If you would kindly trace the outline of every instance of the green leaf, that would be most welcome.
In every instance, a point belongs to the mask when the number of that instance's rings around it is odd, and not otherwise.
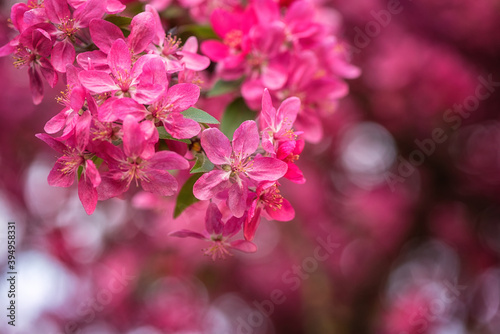
[[[188,109],[181,113],[186,118],[194,120],[200,123],[211,124],[219,124],[219,121],[215,118],[206,112],[202,110],[192,107]]]
[[[198,173],[191,176],[185,183],[182,187],[177,198],[176,205],[174,211],[174,218],[177,218],[186,208],[195,203],[199,201],[193,194],[193,187],[195,183],[203,174],[202,173]]]
[[[114,15],[110,15],[105,18],[106,22],[107,21],[114,24],[120,28],[129,30],[132,19],[133,18],[127,17]]]
[[[231,81],[218,80],[210,91],[208,91],[207,96],[209,97],[213,97],[222,95],[233,92],[238,91],[241,85],[242,81],[242,79],[239,80]]]
[[[220,129],[231,141],[234,132],[244,121],[248,120],[252,120],[256,118],[256,113],[249,108],[246,104],[242,98],[238,98],[228,105],[225,111],[221,121]]]
[[[187,144],[191,144],[191,141],[188,139],[178,139],[173,137],[167,132],[166,131],[164,127],[158,127],[156,128],[159,134],[159,138],[161,139],[165,139],[179,141]]]
[[[80,165],[77,170],[77,174],[78,178],[77,177],[78,182],[81,178],[81,176],[83,172],[83,167],[84,166]]]
[[[209,25],[188,24],[190,25],[184,25],[180,27],[179,28],[179,32],[184,35],[189,36],[194,35],[198,38],[202,40],[211,39],[219,39],[219,38],[210,25]]]
[[[196,159],[197,158],[196,162],[193,167],[190,171],[190,173],[194,174],[195,173],[202,173],[211,171],[214,167],[214,164],[207,158],[205,154],[201,153],[197,155]]]

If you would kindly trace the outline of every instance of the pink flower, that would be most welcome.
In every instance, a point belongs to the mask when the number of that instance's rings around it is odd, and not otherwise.
[[[248,253],[254,253],[257,249],[256,245],[249,241],[243,240],[228,241],[230,238],[240,231],[245,217],[238,218],[233,216],[224,223],[222,221],[222,215],[216,204],[210,203],[208,208],[207,208],[205,220],[205,231],[200,233],[185,229],[172,232],[168,235],[182,238],[191,237],[211,242],[211,246],[203,251],[205,255],[210,255],[214,261],[217,257],[223,259],[228,255],[231,255],[228,249],[233,249]]]
[[[155,23],[155,36],[152,42],[157,47],[151,47],[152,52],[162,57],[166,67],[167,72],[174,73],[181,71],[185,69],[195,71],[200,71],[204,70],[210,65],[210,61],[208,57],[198,54],[198,42],[195,36],[192,36],[187,39],[183,46],[181,46],[181,40],[169,34],[165,37],[166,34],[163,28],[161,20],[156,9],[150,5],[146,5],[146,11],[153,15]]]
[[[67,90],[57,101],[66,107],[46,123],[44,129],[47,133],[52,134],[57,132],[64,128],[63,134],[59,139],[66,139],[70,137],[75,130],[77,138],[84,135],[80,132],[86,132],[87,138],[91,122],[91,114],[97,114],[97,106],[94,100],[81,84],[78,79],[78,69],[72,65],[68,65],[66,70],[67,86]]]
[[[186,83],[182,83],[169,87],[160,98],[152,104],[148,108],[150,114],[145,118],[151,117],[154,122],[161,121],[165,127],[166,131],[172,135],[172,137],[181,139],[186,138],[191,138],[197,135],[200,131],[200,127],[199,123],[193,120],[185,118],[181,113],[194,105],[198,100],[200,93],[199,87],[193,84]]]
[[[285,162],[288,166],[287,172],[284,177],[295,183],[299,184],[303,184],[306,180],[302,172],[299,167],[294,162],[299,159],[299,157],[303,150],[305,143],[302,139],[292,141],[287,141],[280,144],[276,153],[276,157],[280,160]]]
[[[169,174],[168,170],[172,170],[185,169],[189,168],[189,163],[182,157],[176,153],[169,151],[161,151],[154,153],[151,146],[151,137],[156,133],[157,134],[156,130],[151,122],[143,122],[140,124],[130,115],[124,118],[123,127],[123,151],[107,142],[103,142],[102,157],[108,164],[110,171],[102,177],[102,183],[98,189],[99,199],[103,200],[109,198],[118,196],[128,190],[132,181],[135,180],[137,185],[139,180],[144,191],[148,191],[163,196],[172,196],[177,190],[178,184],[175,178]]]
[[[259,146],[259,136],[256,123],[252,121],[245,121],[234,131],[232,146],[229,140],[220,130],[213,128],[203,131],[201,137],[201,144],[208,158],[217,168],[203,175],[195,184],[193,190],[195,197],[201,200],[208,200],[225,190],[229,190],[228,197],[228,206],[235,217],[242,217],[246,209],[246,204],[248,193],[248,186],[254,182],[269,181],[275,181],[284,176],[287,170],[287,164],[277,159],[270,157],[254,156]]]
[[[68,187],[73,184],[79,167],[83,167],[83,169],[78,184],[78,194],[81,202],[85,210],[89,215],[93,213],[96,207],[98,198],[96,187],[101,183],[101,177],[93,161],[89,159],[94,155],[86,150],[84,140],[77,140],[79,144],[74,147],[68,146],[61,142],[45,134],[37,134],[36,137],[42,140],[58,152],[64,154],[58,160],[49,174],[48,179],[49,186]]]
[[[84,4],[77,8],[74,12],[70,11],[67,0],[44,0],[45,12],[50,21],[57,27],[58,31],[55,35],[57,39],[51,54],[51,63],[58,72],[66,72],[66,64],[73,64],[75,57],[75,49],[74,44],[78,42],[77,35],[82,28],[87,28],[91,20],[96,18],[100,18],[104,15],[106,2],[102,0],[89,0]]]
[[[283,101],[277,111],[273,106],[271,97],[268,90],[265,88],[262,98],[262,110],[259,117],[259,123],[262,133],[262,146],[268,153],[275,153],[278,148],[280,142],[291,141],[296,140],[296,135],[292,129],[294,123],[300,109],[301,101],[296,97],[290,97]]]
[[[258,227],[262,210],[272,219],[279,221],[287,221],[292,220],[295,216],[295,212],[290,202],[282,197],[278,188],[278,184],[274,182],[262,182],[257,188],[251,205],[244,225],[244,235],[246,240],[251,241],[253,238]]]
[[[148,78],[142,76],[144,65],[152,58],[144,56],[132,65],[132,56],[124,40],[120,39],[114,42],[107,57],[112,76],[104,71],[90,70],[79,72],[79,79],[84,87],[93,92],[99,94],[112,92],[118,97],[128,96],[140,103],[147,104],[157,99],[162,93],[164,88],[161,84],[148,82]]]
[[[123,33],[119,27],[112,23],[101,19],[93,19],[89,27],[92,40],[94,43],[103,53],[108,54],[115,42],[120,39],[125,41],[130,53],[133,55],[141,54],[150,44],[155,36],[155,22],[153,14],[149,12],[143,12],[134,16],[130,25],[130,35],[126,39],[123,34]]]
[[[28,71],[30,79],[30,86],[34,104],[38,104],[42,101],[44,92],[41,75],[44,77],[51,87],[54,87],[58,80],[57,73],[48,59],[52,49],[53,43],[50,32],[53,27],[48,24],[40,24],[26,29],[19,37],[19,44],[16,49],[14,66],[19,67],[28,67]]]

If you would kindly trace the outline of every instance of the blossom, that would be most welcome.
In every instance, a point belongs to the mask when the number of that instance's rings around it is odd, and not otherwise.
[[[23,31],[19,37],[19,43],[16,48],[14,65],[17,67],[28,67],[28,71],[30,80],[30,87],[34,104],[38,104],[42,101],[44,93],[41,75],[44,77],[51,87],[55,86],[58,80],[57,73],[48,58],[52,52],[53,41],[49,33],[52,26],[48,24],[40,24],[28,28]]]
[[[77,41],[76,38],[81,28],[87,28],[92,19],[99,18],[104,15],[106,2],[101,0],[89,0],[80,6],[73,12],[70,9],[66,0],[44,0],[45,12],[48,18],[56,27],[58,32],[55,35],[57,39],[51,54],[51,63],[58,72],[66,72],[66,64],[73,64],[75,57],[75,49],[74,45]]]
[[[262,145],[265,150],[270,153],[275,153],[280,142],[295,140],[296,136],[292,129],[293,124],[300,109],[300,100],[296,97],[290,97],[283,101],[277,111],[273,106],[272,100],[268,90],[265,88],[262,98],[262,110],[259,117],[259,123],[262,133]]]
[[[94,163],[90,158],[94,155],[85,149],[85,139],[77,138],[78,144],[73,147],[65,144],[45,134],[37,134],[36,137],[42,140],[58,152],[63,154],[57,161],[48,176],[48,185],[60,187],[70,187],[73,183],[79,167],[83,167],[82,172],[78,182],[78,194],[84,208],[88,215],[93,213],[96,207],[98,198],[96,187],[101,183],[101,177]]]
[[[281,195],[276,182],[262,182],[257,188],[248,213],[244,226],[244,235],[246,240],[251,241],[254,236],[259,224],[262,210],[271,218],[278,221],[287,221],[292,220],[295,216],[295,212],[290,202]]]
[[[201,144],[208,158],[217,168],[203,175],[195,184],[193,190],[194,196],[201,200],[208,200],[224,190],[228,190],[228,206],[235,217],[242,217],[245,211],[248,192],[248,186],[254,182],[269,181],[275,181],[282,177],[287,172],[287,164],[273,157],[253,156],[260,144],[256,121],[245,121],[235,130],[232,142],[218,129],[212,128],[203,131],[201,137]]]
[[[211,256],[213,260],[220,258],[224,259],[227,255],[231,255],[228,249],[233,249],[248,253],[254,253],[257,249],[256,245],[249,241],[240,239],[241,240],[230,241],[228,240],[241,230],[245,217],[238,218],[233,216],[224,223],[222,221],[222,215],[216,204],[210,203],[207,209],[205,219],[205,230],[201,233],[185,229],[172,232],[168,235],[182,238],[191,237],[211,242],[211,247],[204,249],[204,254]]]
[[[156,133],[157,134],[156,130],[151,122],[143,122],[140,124],[135,120],[133,116],[129,115],[123,120],[123,151],[115,146],[107,142],[102,142],[102,152],[98,152],[107,163],[110,171],[103,175],[101,184],[98,189],[99,199],[103,200],[120,195],[129,189],[131,183],[135,180],[136,184],[140,181],[142,188],[146,191],[154,193],[162,196],[172,196],[177,190],[178,184],[175,178],[167,170],[187,169],[190,165],[185,159],[176,153],[169,151],[164,151],[154,152],[150,139]]]
[[[163,91],[164,87],[160,84],[147,82],[142,75],[143,71],[143,67],[147,61],[151,60],[151,58],[144,56],[132,65],[132,55],[123,39],[118,39],[113,44],[107,57],[112,76],[105,71],[91,70],[81,71],[78,76],[81,82],[84,87],[93,92],[99,94],[112,92],[118,97],[128,96],[133,98],[140,103],[149,103],[157,99]]]

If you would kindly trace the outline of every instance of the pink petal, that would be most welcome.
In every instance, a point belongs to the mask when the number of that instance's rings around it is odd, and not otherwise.
[[[232,143],[234,152],[238,155],[243,159],[249,156],[254,153],[257,149],[259,145],[260,141],[257,126],[255,121],[249,120],[244,122],[235,130]]]
[[[263,68],[262,71],[261,78],[262,84],[270,89],[275,90],[281,89],[285,84],[287,80],[288,76],[288,70],[279,63],[271,61],[268,66]]]
[[[211,128],[203,131],[201,135],[201,145],[210,161],[217,165],[231,164],[230,158],[232,153],[231,145],[228,138],[219,130],[215,128]]]
[[[97,70],[101,71],[110,72],[107,58],[107,54],[101,51],[98,50],[94,51],[86,52],[78,54],[76,58],[78,64],[85,70]]]
[[[244,179],[241,179],[241,184],[235,183],[230,187],[229,191],[229,195],[227,203],[229,208],[231,212],[234,216],[239,218],[243,216],[247,208],[247,200],[248,192],[247,185]]]
[[[251,241],[253,240],[255,234],[260,222],[261,211],[261,207],[256,205],[257,201],[256,200],[252,202],[252,206],[249,210],[248,215],[245,221],[244,230],[244,236],[246,240]]]
[[[52,65],[47,58],[41,58],[39,59],[40,65],[39,69],[41,73],[48,83],[51,88],[52,86],[52,88],[57,84],[58,80],[58,76]]]
[[[97,188],[98,196],[98,200],[106,200],[120,195],[127,191],[129,187],[129,181],[131,181],[127,179],[123,180],[121,178],[115,179],[109,175],[105,175],[101,177],[101,182]]]
[[[246,217],[246,216],[238,218],[233,216],[234,217],[229,218],[225,224],[224,223],[223,235],[224,237],[228,237],[229,238],[233,236],[241,230],[244,221]]]
[[[160,170],[184,170],[189,168],[189,164],[187,160],[183,157],[176,153],[171,151],[158,151],[152,158],[148,160],[148,168]]]
[[[179,139],[184,139],[191,138],[199,134],[201,128],[198,122],[190,119],[184,118],[184,116],[178,113],[171,113],[163,122],[163,123],[167,132],[172,135],[172,137]]]
[[[78,76],[83,86],[89,90],[96,93],[103,93],[115,91],[120,90],[120,89],[115,83],[108,73],[101,71],[91,70],[87,70],[89,71],[84,71],[80,72]]]
[[[55,44],[53,50],[52,48],[51,62],[56,71],[63,73],[67,72],[66,71],[66,66],[73,63],[75,59],[75,50],[73,45],[65,40]]]
[[[212,198],[221,190],[225,187],[230,173],[222,170],[212,170],[212,171],[202,175],[195,183],[193,189],[193,193],[196,198],[202,200],[207,200]]]
[[[62,20],[66,19],[71,17],[71,14],[69,10],[68,5],[66,0],[45,0],[44,3],[46,14],[50,21],[56,24],[62,23]]]
[[[166,72],[164,63],[160,57],[155,57],[145,62],[140,71],[139,79],[141,84],[160,84],[168,86],[168,80]]]
[[[139,157],[142,153],[145,147],[146,143],[145,137],[143,132],[142,132],[139,124],[134,117],[129,115],[124,118],[122,132],[123,130],[123,146],[124,152],[129,158],[135,159]]]
[[[153,40],[151,41],[156,45],[163,45],[165,37],[165,32],[159,15],[156,9],[152,6],[148,4],[147,4],[145,8],[145,11],[151,13],[153,16],[155,23],[155,36]]]
[[[113,24],[107,21],[100,19],[95,19],[90,22],[89,27],[90,32],[92,40],[97,47],[104,53],[108,54],[114,41],[125,38],[120,28]]]
[[[283,200],[279,209],[274,208],[266,207],[266,211],[269,216],[273,219],[277,221],[289,221],[295,218],[295,212],[292,206],[288,200],[284,199]]]
[[[287,173],[283,176],[286,178],[295,183],[299,184],[303,184],[306,180],[302,172],[299,168],[298,166],[293,163],[289,163]]]
[[[91,20],[96,19],[100,19],[105,13],[106,4],[106,0],[87,0],[85,4],[77,8],[73,15],[75,20],[78,27],[83,28],[88,27]]]
[[[106,12],[109,14],[116,14],[121,12],[125,10],[126,8],[127,7],[118,0],[107,0],[106,3]]]
[[[90,215],[94,212],[97,204],[98,198],[98,194],[95,186],[93,186],[91,181],[82,175],[79,181],[78,186],[78,195],[81,202],[87,214]]]
[[[32,96],[33,102],[36,105],[40,104],[43,99],[44,92],[43,85],[40,74],[39,73],[34,67],[30,67],[28,70],[30,82],[30,88]]]
[[[230,243],[231,247],[231,248],[247,253],[253,253],[257,251],[257,246],[253,243],[249,241],[243,240],[237,240]]]
[[[260,24],[266,25],[280,19],[279,7],[276,1],[270,0],[257,0],[253,3],[255,3],[256,9],[256,15],[258,20]]]
[[[132,21],[130,26],[131,28],[131,32],[128,38],[128,44],[133,54],[138,54],[145,50],[151,42],[155,36],[156,32],[155,27],[155,23],[154,18],[152,14],[148,12],[142,12],[135,16]]]
[[[231,31],[236,29],[240,31],[241,23],[240,19],[242,19],[241,15],[239,15],[226,11],[227,10],[216,8],[212,13],[210,17],[210,21],[215,32],[218,36],[223,37]]]
[[[43,141],[53,149],[60,153],[62,153],[66,151],[67,150],[67,146],[59,141],[48,135],[44,133],[39,133],[41,134],[37,134],[34,136]]]
[[[101,178],[99,173],[93,161],[91,160],[87,160],[86,163],[85,173],[85,177],[89,180],[93,187],[97,187],[101,182]]]
[[[144,104],[150,104],[156,100],[161,96],[165,89],[164,85],[160,84],[142,84],[142,83],[137,86],[137,90],[133,97],[137,102]]]
[[[135,121],[138,122],[146,116],[147,112],[144,106],[140,104],[131,98],[123,98],[119,99],[115,99],[111,106],[111,113],[119,119],[124,119],[128,116],[132,116]],[[112,118],[114,122],[113,117],[109,117],[107,121],[111,121]]]
[[[14,26],[19,32],[23,32],[29,25],[24,22],[24,17],[26,12],[30,11],[30,9],[27,4],[21,3],[17,3],[12,6],[11,11],[10,17],[11,21]]]
[[[256,181],[274,181],[284,176],[288,168],[286,163],[277,159],[269,157],[258,157],[253,160],[253,164],[247,170],[247,176]]]
[[[68,164],[67,166],[68,157],[64,156],[59,158],[52,169],[49,173],[47,180],[48,180],[49,185],[59,187],[67,187],[71,186],[74,182],[75,177],[78,166],[75,167],[68,170]]]
[[[171,196],[177,192],[178,184],[176,179],[165,170],[148,170],[150,169],[144,171],[146,175],[141,180],[141,185],[144,190],[162,196]]]
[[[230,50],[228,46],[224,44],[219,41],[213,40],[207,40],[202,43],[201,48],[202,52],[207,56],[213,61],[218,62],[223,60],[229,56],[230,52]]]
[[[65,113],[69,110],[66,108],[52,118],[46,123],[44,127],[44,131],[50,134],[56,133],[62,129],[66,123],[67,114]]]
[[[224,226],[222,222],[222,214],[218,208],[217,205],[211,202],[208,207],[206,212],[205,219],[205,223],[206,231],[211,235],[218,235],[222,234]]]
[[[285,129],[290,129],[295,121],[301,107],[301,102],[299,98],[295,97],[290,97],[285,99],[282,103],[278,109],[276,117],[278,124],[285,123],[284,126]]]
[[[113,43],[108,55],[108,60],[109,66],[115,78],[119,78],[125,80],[129,78],[132,65],[131,55],[128,47],[126,43],[123,39],[118,39]]]
[[[248,79],[250,80],[245,80],[241,88],[241,93],[246,103],[251,109],[256,110],[260,109],[261,103],[262,95],[265,88],[260,80],[256,79]]]
[[[198,101],[200,94],[200,88],[196,85],[188,83],[182,83],[171,86],[168,90],[166,94],[165,103],[167,105],[173,105],[171,111],[174,112],[181,112],[186,110],[194,105]]]
[[[184,229],[180,230],[171,232],[168,234],[169,236],[178,237],[182,238],[191,237],[204,240],[207,239],[202,234],[192,231]]]

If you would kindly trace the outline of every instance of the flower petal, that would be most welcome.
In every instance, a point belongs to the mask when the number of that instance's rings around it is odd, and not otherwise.
[[[203,131],[201,135],[201,145],[210,161],[217,165],[231,164],[230,159],[232,152],[231,145],[228,138],[218,129],[214,128],[210,128]]]
[[[192,231],[184,229],[180,230],[171,232],[168,234],[169,236],[178,237],[182,238],[191,237],[204,240],[207,239],[203,235],[197,232]]]
[[[133,159],[139,158],[145,148],[146,144],[145,136],[141,129],[140,125],[133,116],[129,115],[130,116],[126,116],[123,122],[123,145],[124,153],[129,157]]]
[[[247,253],[253,253],[257,251],[257,246],[253,243],[249,241],[243,240],[237,240],[230,243],[231,248]]]
[[[241,183],[240,184],[236,183],[232,184],[229,190],[229,195],[227,203],[229,208],[231,212],[234,216],[239,218],[243,216],[246,210],[247,206],[247,200],[248,194],[247,185],[244,179],[240,179]]]
[[[193,187],[193,193],[196,198],[202,200],[207,200],[213,198],[216,194],[224,189],[227,185],[228,178],[230,173],[222,170],[213,170],[210,172],[202,175],[196,182]]]
[[[258,157],[253,160],[253,164],[247,169],[247,173],[248,177],[256,181],[273,181],[277,180],[285,175],[287,171],[288,167],[286,163],[277,159],[269,157]]]
[[[80,81],[84,87],[93,92],[98,93],[104,93],[109,92],[116,91],[120,89],[113,80],[108,73],[101,71],[91,70],[83,71],[78,74]]]
[[[90,32],[92,40],[97,47],[104,53],[108,54],[114,41],[125,38],[120,28],[110,22],[100,19],[95,19],[90,22],[89,27]]]
[[[222,234],[224,226],[222,222],[222,214],[218,208],[217,205],[211,202],[208,207],[206,212],[205,219],[205,223],[206,231],[211,235],[218,235]]]
[[[131,28],[131,32],[128,38],[128,45],[133,54],[138,54],[145,50],[147,46],[151,43],[156,34],[155,23],[153,15],[149,12],[142,12],[137,15],[133,18],[130,26]]]
[[[254,153],[257,149],[259,145],[259,135],[257,126],[256,122],[252,120],[249,120],[244,122],[235,130],[232,143],[233,149],[236,155],[238,155],[243,159],[249,156]]]

